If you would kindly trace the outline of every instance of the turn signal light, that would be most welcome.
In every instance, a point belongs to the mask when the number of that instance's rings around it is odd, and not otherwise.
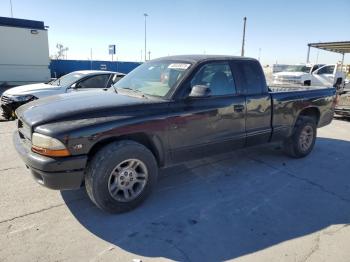
[[[66,149],[62,149],[56,150],[41,148],[36,146],[32,146],[32,151],[41,155],[55,157],[61,157],[70,156],[70,152]]]

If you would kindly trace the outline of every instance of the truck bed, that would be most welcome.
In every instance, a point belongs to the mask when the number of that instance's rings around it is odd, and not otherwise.
[[[334,101],[336,94],[336,89],[332,87],[302,86],[269,86],[269,91],[271,98],[271,105],[273,108],[272,120],[273,136],[273,140],[281,137],[290,135],[300,112],[300,109],[305,109],[314,110],[314,112],[318,117],[318,128],[328,124],[332,121],[334,113]]]

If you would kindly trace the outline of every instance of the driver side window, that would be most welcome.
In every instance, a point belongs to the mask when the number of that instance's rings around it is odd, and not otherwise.
[[[210,90],[210,96],[216,96],[231,95],[236,93],[236,90],[231,70],[230,65],[226,62],[215,62],[213,63],[205,64],[199,69],[191,81],[191,88],[196,85],[203,85],[207,86]]]
[[[109,79],[110,75],[109,74],[106,74],[102,75],[97,75],[86,79],[79,82],[78,87],[79,88],[105,88]]]

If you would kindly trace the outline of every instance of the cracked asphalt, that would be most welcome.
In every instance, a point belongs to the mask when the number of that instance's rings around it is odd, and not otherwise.
[[[311,155],[303,159],[291,159],[284,155],[277,144],[252,148],[187,163],[161,171],[158,187],[145,204],[131,212],[119,215],[110,215],[99,210],[89,201],[84,189],[76,191],[55,191],[44,188],[35,183],[14,150],[11,139],[16,122],[0,122],[0,261],[136,261],[165,260],[188,261],[219,261],[226,260],[249,261],[350,261],[350,122],[335,119],[332,124],[319,130],[316,145]]]

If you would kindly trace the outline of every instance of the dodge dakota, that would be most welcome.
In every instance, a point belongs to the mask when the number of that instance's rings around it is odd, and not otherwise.
[[[330,123],[334,114],[336,90],[332,88],[302,87],[268,87],[261,66],[257,60],[243,57],[196,55],[187,55],[155,59],[139,66],[115,84],[113,89],[106,91],[79,92],[59,95],[36,100],[20,107],[16,111],[18,118],[18,127],[14,135],[14,146],[37,182],[49,188],[63,190],[80,188],[85,185],[88,194],[93,203],[103,210],[115,213],[127,211],[136,207],[143,202],[155,186],[159,169],[182,162],[264,143],[282,142],[286,153],[295,158],[305,157],[313,150],[317,129]]]

